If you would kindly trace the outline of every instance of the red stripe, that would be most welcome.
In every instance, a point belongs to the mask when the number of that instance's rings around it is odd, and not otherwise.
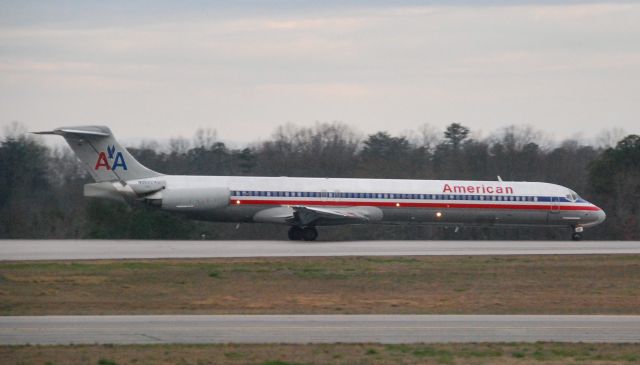
[[[397,207],[396,203],[400,203],[399,207],[422,208],[434,208],[479,209],[499,209],[522,210],[542,210],[549,211],[554,207],[559,210],[566,211],[598,211],[601,209],[592,205],[573,205],[569,206],[561,205],[555,206],[549,205],[501,204],[492,204],[452,203],[427,203],[405,202],[382,202],[360,201],[332,201],[298,200],[262,200],[232,199],[230,204],[237,204],[237,201],[244,205],[293,205],[316,206],[365,206],[388,207]]]

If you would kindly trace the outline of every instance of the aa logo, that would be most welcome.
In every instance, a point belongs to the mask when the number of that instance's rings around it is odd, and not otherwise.
[[[127,170],[126,163],[122,154],[122,152],[116,152],[115,146],[107,146],[107,153],[103,152],[105,151],[100,152],[95,166],[95,170],[99,170],[102,166],[107,170],[115,170],[119,167],[123,170]]]

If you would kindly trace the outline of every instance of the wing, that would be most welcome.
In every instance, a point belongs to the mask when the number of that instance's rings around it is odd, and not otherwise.
[[[382,219],[382,212],[379,208],[373,207],[326,207],[304,206],[292,206],[293,212],[293,216],[290,223],[303,226],[314,225],[328,225],[351,224],[365,223]]]
[[[262,210],[253,215],[252,220],[255,222],[285,224],[302,226],[317,225],[325,225],[358,224],[382,220],[383,215],[382,211],[376,207],[360,206],[362,207],[330,207],[308,206],[280,206]]]

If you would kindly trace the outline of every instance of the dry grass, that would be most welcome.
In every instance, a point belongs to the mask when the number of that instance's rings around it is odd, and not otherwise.
[[[127,364],[251,364],[274,365],[311,364],[449,364],[457,365],[472,364],[535,364],[548,365],[571,364],[634,364],[640,362],[640,344],[582,344],[537,343],[533,344],[445,344],[423,345],[337,344],[295,345],[153,345],[101,346],[97,345],[77,346],[0,346],[0,358],[3,364],[19,364],[23,365],[38,364],[89,364],[104,365]]]
[[[285,313],[383,313],[566,314],[640,314],[640,255],[600,255],[566,256],[549,256],[393,257],[281,258],[239,259],[49,262],[0,262],[0,315],[83,314],[124,314],[199,313],[203,314],[246,313],[266,314]]]

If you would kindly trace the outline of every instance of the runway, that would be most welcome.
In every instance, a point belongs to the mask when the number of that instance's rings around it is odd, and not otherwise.
[[[363,342],[396,343],[483,342],[524,342],[547,341],[570,342],[640,342],[640,316],[524,315],[284,315],[142,315],[138,316],[53,316],[31,317],[0,317],[0,345],[31,344],[106,344],[211,343],[355,343]]]
[[[56,260],[185,258],[245,257],[342,256],[394,256],[417,255],[550,255],[573,254],[640,254],[640,242],[636,241],[436,241],[359,241],[325,242],[257,241],[149,241],[127,240],[0,240],[0,260]]]

